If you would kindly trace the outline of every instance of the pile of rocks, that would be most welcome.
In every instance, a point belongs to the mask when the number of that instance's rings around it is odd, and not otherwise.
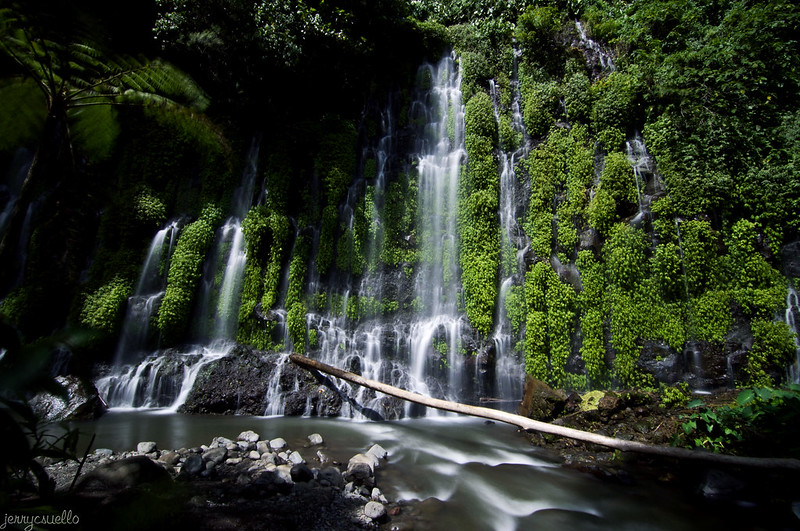
[[[391,504],[377,486],[376,470],[386,463],[388,453],[377,444],[351,458],[346,465],[331,460],[327,455],[324,440],[319,434],[311,434],[303,448],[292,449],[282,437],[265,440],[249,429],[241,433],[235,440],[220,436],[200,447],[161,450],[153,441],[139,442],[136,451],[117,453],[107,449],[97,449],[87,460],[76,490],[78,497],[115,498],[122,490],[139,488],[143,483],[166,483],[190,492],[177,502],[185,507],[181,518],[195,521],[202,529],[238,527],[257,529],[247,515],[257,513],[259,519],[271,514],[270,526],[303,524],[328,529],[374,528],[389,520],[390,514],[397,515],[400,510],[399,504]],[[68,487],[76,470],[76,464],[59,463],[48,466],[48,472],[58,480],[59,488]]]

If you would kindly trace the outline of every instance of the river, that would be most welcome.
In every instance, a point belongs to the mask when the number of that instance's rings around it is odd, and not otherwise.
[[[226,416],[194,416],[154,411],[112,411],[94,422],[73,422],[68,425],[81,431],[84,447],[92,433],[96,434],[95,447],[120,451],[134,449],[139,441],[155,441],[161,449],[198,446],[209,443],[216,434],[234,439],[241,431],[252,429],[264,439],[284,437],[292,448],[300,449],[311,464],[315,450],[305,448],[309,433],[320,433],[325,441],[324,452],[334,460],[346,463],[350,457],[377,442],[389,452],[388,464],[378,470],[378,483],[389,500],[427,500],[420,509],[425,529],[469,530],[559,529],[582,530],[604,529],[635,530],[718,529],[725,517],[721,507],[698,503],[697,497],[644,480],[628,484],[601,480],[591,475],[562,467],[539,448],[532,446],[513,427],[456,416],[385,422],[373,422],[319,418]]]

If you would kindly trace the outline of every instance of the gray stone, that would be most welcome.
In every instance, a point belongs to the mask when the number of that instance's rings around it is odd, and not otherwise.
[[[562,412],[566,404],[567,396],[565,392],[560,390],[554,390],[545,383],[529,375],[526,378],[523,391],[523,397],[518,407],[518,414],[522,416],[536,420],[547,421],[554,419]]]
[[[230,458],[226,460],[226,464],[232,466],[240,464],[242,462],[242,458],[238,457],[234,458]]]
[[[185,460],[182,469],[185,472],[190,475],[195,475],[199,473],[203,469],[204,465],[203,460],[201,456],[197,454],[190,454]]]
[[[382,493],[379,488],[373,488],[371,492],[370,497],[373,501],[375,501],[386,504],[388,501]]]
[[[208,461],[205,465],[205,471],[210,473],[211,472],[216,468],[217,464],[216,462],[212,461]]]
[[[372,454],[365,453],[361,453],[357,454],[350,459],[350,462],[362,462],[367,463],[374,473],[375,468],[379,465],[379,459]]]
[[[68,399],[45,392],[38,393],[29,400],[29,404],[34,411],[42,420],[50,422],[65,420],[94,420],[103,414],[107,408],[105,404],[100,398],[94,385],[88,383],[73,375],[58,376],[54,379],[66,389]]]
[[[367,452],[368,455],[372,455],[378,460],[378,464],[381,459],[384,459],[388,456],[388,452],[382,447],[378,444],[374,444]]]
[[[160,461],[167,464],[173,466],[177,465],[180,459],[180,455],[176,452],[172,451],[167,451],[162,454],[159,458],[159,462]]]
[[[251,430],[247,430],[240,433],[237,439],[240,441],[244,441],[250,443],[256,443],[260,440],[260,435]]]
[[[206,461],[213,461],[218,464],[224,461],[227,456],[228,452],[226,448],[212,448],[203,453],[203,459]]]
[[[137,452],[141,454],[148,454],[154,452],[157,448],[156,442],[150,441],[140,442],[137,445]]]
[[[245,441],[239,441],[235,444],[237,444],[237,449],[240,451],[248,451],[250,448],[250,444],[252,444]]]
[[[225,437],[215,437],[212,442],[209,446],[213,448],[214,447],[226,447],[235,442]]]
[[[295,451],[288,456],[288,462],[292,464],[301,464],[306,462],[305,460],[299,452]]]
[[[270,452],[269,442],[267,441],[258,441],[256,445],[256,449],[260,454],[264,454]]]
[[[238,451],[240,450],[240,446],[236,443],[235,442],[231,442],[222,447],[225,448],[228,452]]]
[[[744,481],[720,470],[710,470],[706,475],[701,486],[701,491],[704,497],[711,499],[733,499],[745,489],[746,485]]]
[[[263,463],[268,464],[276,465],[276,456],[274,453],[268,452],[269,453],[265,453],[261,454],[260,459]]]
[[[352,481],[359,485],[364,484],[374,475],[374,466],[372,458],[367,456],[364,454],[358,454],[350,459],[344,476],[347,481]]]
[[[113,450],[106,448],[99,448],[94,451],[95,456],[105,457],[109,457],[113,455]]]
[[[288,465],[280,465],[276,467],[275,472],[279,483],[292,483],[292,479],[291,472],[292,466]]]
[[[248,453],[248,458],[250,458],[252,460],[259,460],[261,456],[261,454],[257,451],[253,450]]]
[[[378,502],[371,501],[366,504],[364,508],[364,512],[366,516],[376,521],[380,521],[384,519],[387,515],[386,509],[384,505]]]
[[[286,441],[282,438],[276,438],[269,441],[269,445],[271,449],[275,451],[279,451],[285,449],[287,445]]]
[[[320,445],[324,443],[323,439],[321,435],[317,433],[315,433],[308,436],[309,443],[313,446],[314,445]]]

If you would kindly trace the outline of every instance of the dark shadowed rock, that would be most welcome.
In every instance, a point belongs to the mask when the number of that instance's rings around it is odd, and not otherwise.
[[[78,486],[81,490],[104,489],[121,489],[133,487],[143,484],[161,481],[171,481],[169,473],[146,456],[135,456],[110,463],[95,469],[84,477]]]
[[[318,474],[318,479],[322,485],[331,486],[338,488],[342,488],[344,485],[344,480],[339,468],[329,466],[321,469]]]
[[[205,461],[212,461],[218,464],[222,463],[226,459],[228,452],[226,448],[219,447],[217,448],[212,448],[206,451],[202,455],[202,459]]]
[[[518,413],[523,416],[536,420],[541,420],[543,421],[555,419],[563,410],[566,404],[567,394],[560,390],[554,390],[545,383],[529,375],[528,375],[525,382],[522,401],[518,408]]]
[[[291,478],[293,482],[297,483],[302,482],[307,482],[311,481],[314,477],[312,470],[305,464],[301,463],[293,465],[290,471]]]
[[[195,475],[200,473],[204,468],[204,464],[203,460],[201,456],[197,454],[190,454],[185,460],[182,469],[182,471],[190,475]]]
[[[266,386],[275,369],[275,362],[277,355],[264,353],[239,345],[233,349],[230,355],[210,363],[201,370],[189,395],[181,411],[193,414],[244,414],[259,415],[264,414]]]
[[[796,241],[788,244],[781,248],[780,253],[783,265],[784,273],[789,277],[800,277],[800,241]]]

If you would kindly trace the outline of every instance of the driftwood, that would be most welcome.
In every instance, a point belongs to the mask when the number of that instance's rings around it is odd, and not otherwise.
[[[684,460],[693,460],[737,466],[795,470],[800,471],[800,460],[787,458],[746,457],[720,454],[674,447],[654,445],[633,441],[623,440],[571,428],[538,421],[518,415],[485,407],[475,406],[433,398],[414,393],[383,383],[365,378],[359,375],[339,369],[295,353],[290,355],[291,361],[299,366],[311,371],[319,371],[391,396],[433,408],[497,421],[513,425],[522,429],[554,435],[603,446],[627,452],[635,452]]]

